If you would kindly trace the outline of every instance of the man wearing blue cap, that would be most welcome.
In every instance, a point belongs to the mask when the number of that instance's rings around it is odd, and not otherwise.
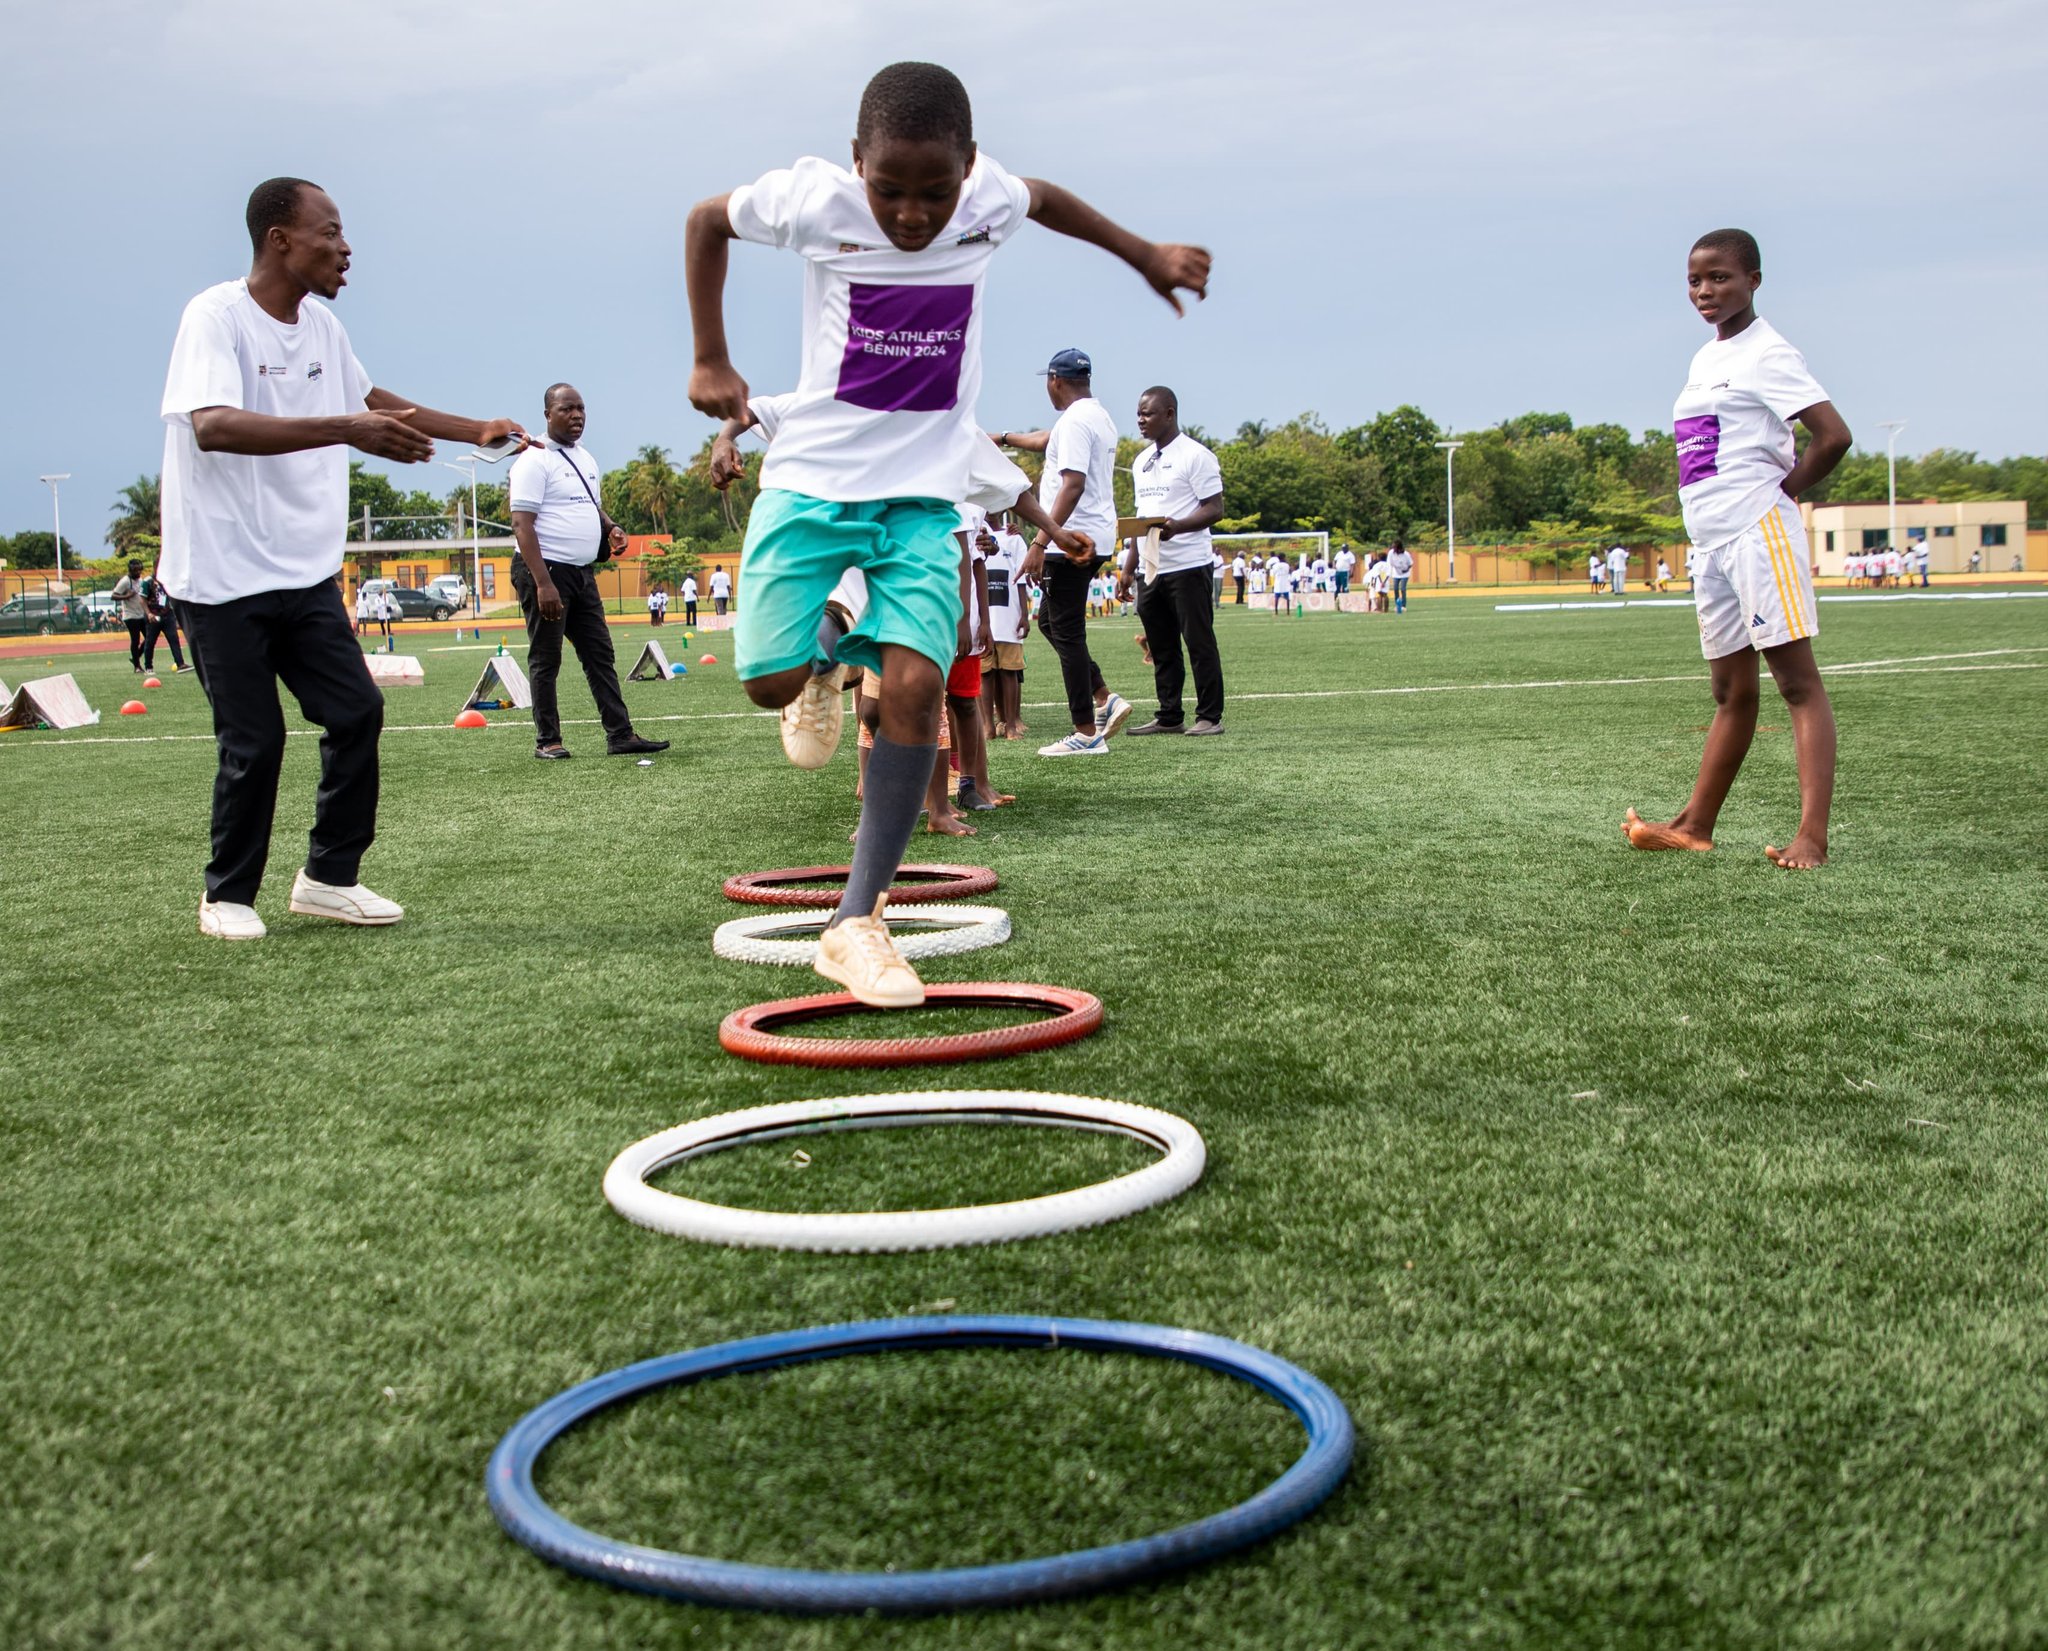
[[[1069,348],[1054,355],[1045,372],[1048,396],[1059,415],[1049,432],[1002,432],[1002,445],[1045,454],[1039,498],[1053,521],[1105,547],[1115,544],[1117,520],[1113,480],[1118,438],[1114,420],[1092,393],[1092,361],[1084,351]],[[1063,553],[1046,562],[1047,537],[1036,535],[1026,558],[1026,576],[1042,580],[1041,630],[1059,657],[1074,731],[1039,750],[1041,756],[1102,755],[1130,715],[1130,704],[1108,689],[1087,645],[1086,622],[1089,581],[1105,558],[1101,553],[1076,560]]]

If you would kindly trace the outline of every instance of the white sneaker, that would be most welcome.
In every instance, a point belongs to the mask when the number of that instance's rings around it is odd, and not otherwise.
[[[358,926],[382,926],[396,923],[404,916],[403,908],[360,884],[341,886],[326,884],[313,879],[302,868],[295,877],[288,908],[292,913],[321,917]]]
[[[1101,755],[1108,754],[1107,736],[1099,732],[1091,737],[1074,731],[1058,741],[1039,748],[1038,755],[1045,757],[1064,757],[1080,755]]]
[[[815,770],[826,766],[836,751],[843,725],[843,689],[847,667],[837,664],[829,672],[812,676],[797,699],[782,709],[780,726],[782,743],[789,760],[800,769]]]
[[[1105,739],[1113,736],[1121,730],[1132,713],[1132,706],[1119,695],[1112,692],[1104,702],[1096,707],[1095,720],[1097,734]]]
[[[887,895],[879,896],[872,916],[848,918],[823,930],[813,967],[819,974],[843,986],[862,1003],[876,1008],[903,1008],[921,1006],[925,1000],[924,985],[899,952],[885,918]]]
[[[251,940],[265,937],[268,930],[252,905],[211,901],[202,896],[198,917],[199,932],[203,935],[224,940]]]

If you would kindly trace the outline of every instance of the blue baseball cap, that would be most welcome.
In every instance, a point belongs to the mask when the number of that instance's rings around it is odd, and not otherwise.
[[[1045,371],[1045,376],[1075,380],[1084,380],[1092,378],[1092,362],[1086,352],[1076,348],[1068,348],[1060,351],[1053,356]]]

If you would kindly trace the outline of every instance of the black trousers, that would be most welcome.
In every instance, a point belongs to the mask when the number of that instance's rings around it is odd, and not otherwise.
[[[1105,687],[1103,675],[1090,654],[1086,636],[1088,585],[1101,559],[1077,563],[1056,550],[1048,550],[1044,562],[1043,597],[1039,619],[1041,631],[1059,659],[1072,722],[1077,728],[1092,728],[1095,716],[1095,694]]]
[[[167,601],[161,614],[153,614],[146,623],[143,661],[145,670],[153,669],[154,652],[160,638],[167,642],[174,662],[181,671],[185,663],[179,635],[179,624],[174,607]]]
[[[1235,578],[1235,591],[1237,604],[1241,606],[1245,604],[1246,598],[1246,576],[1238,574]]]
[[[698,604],[694,598],[686,600],[685,607],[685,621],[687,625],[695,626],[698,622]]]
[[[548,563],[548,573],[563,603],[563,619],[550,624],[540,618],[536,588],[522,557],[512,561],[512,579],[529,637],[528,671],[532,692],[536,745],[560,743],[561,731],[557,701],[557,685],[565,636],[573,648],[589,686],[609,743],[632,735],[631,720],[619,689],[614,649],[594,574],[591,567]]]
[[[1151,650],[1159,705],[1158,721],[1169,728],[1184,723],[1183,688],[1189,666],[1196,682],[1196,719],[1220,724],[1223,716],[1224,682],[1216,640],[1210,578],[1203,568],[1162,574],[1142,587],[1136,610]],[[1186,646],[1187,664],[1183,664],[1182,645]]]
[[[362,857],[374,839],[379,790],[378,742],[384,718],[383,693],[371,679],[336,585],[325,581],[309,588],[264,593],[220,604],[179,603],[200,682],[211,704],[219,761],[212,806],[212,858],[205,869],[206,893],[211,900],[253,904],[265,873],[286,734],[277,688],[281,680],[309,721],[322,728],[321,769],[305,870],[318,881],[345,886],[356,883]]]
[[[124,619],[129,639],[131,667],[142,668],[145,648],[145,635],[148,623],[146,619]]]

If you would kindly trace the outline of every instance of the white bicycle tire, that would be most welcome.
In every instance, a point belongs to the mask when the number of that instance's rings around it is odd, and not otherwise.
[[[713,935],[713,951],[720,957],[738,961],[780,965],[808,965],[815,961],[819,942],[815,937],[778,938],[793,931],[820,928],[836,914],[829,910],[793,910],[775,909],[721,923]],[[936,922],[947,926],[937,932],[900,934],[896,938],[897,949],[907,962],[956,955],[1004,943],[1012,935],[1009,914],[1000,908],[959,904],[910,905],[890,914],[890,919],[910,923]]]
[[[1206,1143],[1192,1124],[1173,1114],[1139,1105],[1090,1097],[1007,1090],[983,1090],[835,1097],[774,1104],[719,1114],[671,1128],[631,1145],[615,1157],[602,1180],[605,1198],[627,1220],[664,1234],[729,1246],[834,1253],[902,1252],[1005,1242],[1102,1225],[1175,1197],[1198,1181],[1206,1164]],[[1134,1171],[1084,1187],[1022,1200],[947,1209],[859,1213],[790,1213],[719,1205],[681,1196],[648,1185],[648,1177],[671,1164],[728,1147],[841,1129],[911,1126],[945,1122],[1042,1124],[1121,1135],[1161,1149],[1162,1157]]]

